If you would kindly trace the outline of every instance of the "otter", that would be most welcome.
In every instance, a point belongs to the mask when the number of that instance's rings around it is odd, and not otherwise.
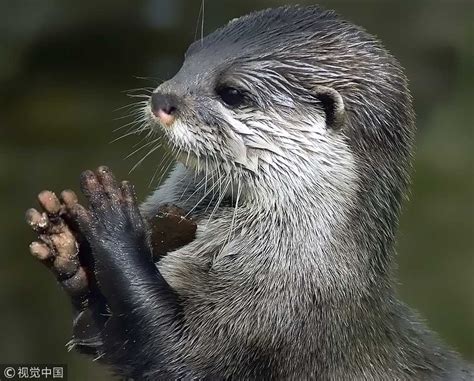
[[[41,237],[31,245],[31,252],[49,265],[70,296],[74,306],[73,337],[69,345],[110,366],[118,375],[139,380],[203,379],[264,380],[473,380],[473,368],[443,344],[397,296],[394,278],[394,244],[401,207],[409,185],[415,126],[411,98],[401,66],[374,37],[331,12],[315,7],[292,6],[260,11],[234,20],[189,47],[179,73],[156,88],[143,110],[151,132],[159,132],[178,159],[167,180],[138,208],[132,184],[117,182],[107,166],[81,174],[81,186],[89,207],[80,205],[73,191],[64,191],[59,199],[51,192],[42,192],[39,197],[43,211],[29,210],[27,220]],[[197,224],[193,240],[153,260],[149,222],[162,205],[176,205]]]

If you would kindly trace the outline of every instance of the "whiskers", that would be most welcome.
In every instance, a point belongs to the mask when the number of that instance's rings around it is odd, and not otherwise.
[[[242,201],[243,185],[243,181],[244,173],[237,168],[231,169],[227,167],[217,158],[211,155],[197,161],[200,165],[196,163],[196,178],[194,182],[189,182],[185,189],[183,190],[178,202],[187,205],[191,203],[192,207],[187,212],[186,217],[190,216],[197,211],[201,216],[205,216],[206,223],[204,227],[206,230],[215,219],[220,217],[218,213],[224,203],[226,208],[233,209],[229,224],[224,234],[225,238],[220,249],[220,254],[234,237],[238,226],[237,222]],[[194,186],[188,191],[190,183]]]
[[[150,97],[155,87],[145,87],[141,88],[131,89],[126,91],[127,96],[137,101],[116,109],[115,111],[126,114],[115,119],[118,120],[126,120],[126,123],[117,128],[114,132],[120,134],[110,142],[115,143],[131,136],[143,136],[140,140],[132,146],[132,152],[125,156],[125,159],[129,159],[138,155],[141,155],[136,162],[131,168],[129,174],[134,171],[149,157],[163,146],[162,136],[157,134],[152,125],[149,114],[147,110]],[[154,172],[149,185],[151,187],[157,176],[160,172],[164,175],[171,165],[174,159],[170,153],[166,152],[162,157],[160,163]]]
[[[145,109],[148,107],[150,97],[153,91],[153,87],[143,87],[145,88],[131,89],[126,92],[127,97],[139,100],[118,108],[113,112],[124,113],[126,114],[115,118],[115,120],[132,120],[116,129],[114,132],[121,132],[125,130],[125,132],[111,142],[115,142],[125,137],[135,134],[140,134],[149,129],[149,119]]]
[[[200,30],[200,39],[202,43],[202,41],[204,37],[204,30],[205,10],[205,0],[201,0],[201,4],[196,25],[195,36],[195,40],[197,40],[198,32],[199,28]]]

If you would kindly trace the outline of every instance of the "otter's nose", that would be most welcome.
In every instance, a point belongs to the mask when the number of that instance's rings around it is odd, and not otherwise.
[[[176,99],[173,95],[160,93],[153,93],[151,97],[151,108],[152,112],[160,121],[163,125],[169,126],[175,121],[176,117],[177,107],[177,103]]]

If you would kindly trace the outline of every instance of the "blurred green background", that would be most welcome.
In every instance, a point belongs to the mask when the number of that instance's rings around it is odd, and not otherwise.
[[[131,1],[43,1],[0,1],[0,207],[0,363],[17,362],[68,363],[71,380],[106,380],[110,377],[97,365],[75,353],[67,353],[64,346],[70,335],[70,314],[68,302],[47,270],[29,256],[27,246],[34,237],[24,222],[24,211],[35,204],[36,193],[45,188],[59,191],[66,187],[77,188],[78,174],[84,169],[107,163],[120,178],[127,178],[136,183],[142,199],[159,181],[149,182],[161,158],[160,152],[149,158],[134,172],[128,173],[141,155],[125,159],[139,139],[132,137],[110,144],[119,134],[112,131],[128,121],[118,119],[128,113],[115,109],[135,101],[126,97],[125,90],[158,85],[158,80],[169,78],[177,71],[187,47],[195,38],[201,1],[153,0]],[[418,309],[440,336],[470,360],[474,359],[473,129],[474,94],[474,1],[338,1],[322,0],[318,4],[337,10],[340,14],[378,36],[406,68],[415,102],[418,130],[416,169],[411,199],[403,215],[399,237],[399,261],[400,291],[404,300]],[[253,0],[230,1],[205,0],[204,30],[206,34],[231,19],[256,9],[291,3],[291,1]],[[315,3],[301,0],[300,4]]]

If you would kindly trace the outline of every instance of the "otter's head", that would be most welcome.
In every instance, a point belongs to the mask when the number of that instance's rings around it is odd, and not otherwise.
[[[154,127],[163,130],[170,144],[181,159],[197,170],[220,171],[247,186],[247,197],[259,197],[255,193],[283,189],[287,199],[315,199],[331,194],[333,198],[351,202],[356,208],[363,202],[367,208],[377,204],[376,213],[382,214],[389,208],[396,220],[399,202],[406,188],[413,130],[411,102],[402,70],[377,40],[361,29],[339,18],[336,14],[313,7],[285,7],[257,12],[232,21],[227,25],[191,45],[186,54],[183,66],[173,78],[159,86],[151,97],[148,113]]]

